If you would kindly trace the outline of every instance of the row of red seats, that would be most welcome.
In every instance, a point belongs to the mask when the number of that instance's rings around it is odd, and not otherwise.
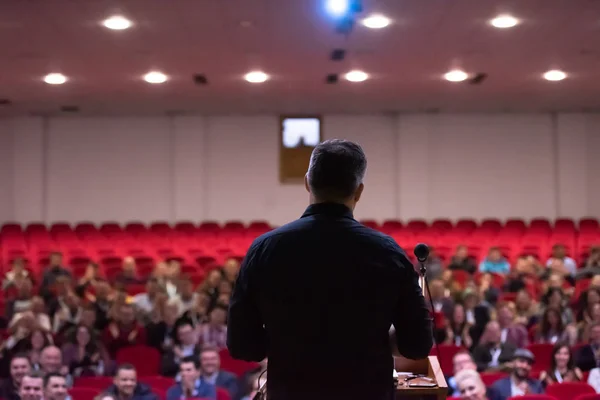
[[[507,400],[600,400],[600,394],[597,394],[591,386],[584,382],[563,382],[565,383],[554,384],[549,386],[546,391],[546,394],[527,394],[520,396],[509,397]],[[448,397],[447,400],[462,400],[458,397]]]
[[[227,257],[243,255],[255,237],[271,229],[267,223],[257,222],[245,227],[240,223],[231,222],[222,227],[214,223],[204,223],[198,226],[191,223],[180,223],[172,227],[165,223],[156,223],[147,227],[140,223],[127,224],[124,228],[115,223],[102,224],[99,229],[88,223],[78,224],[73,230],[69,224],[55,224],[48,228],[41,224],[30,224],[24,230],[17,224],[5,224],[0,231],[0,264],[5,265],[17,257],[28,259],[31,269],[36,270],[46,265],[50,252],[58,250],[64,253],[67,260],[93,259],[109,265],[114,260],[128,255],[151,260],[177,258],[186,263],[203,266],[212,262],[220,262]],[[549,236],[544,233],[550,226],[548,221],[537,223],[532,222],[526,234],[524,221],[508,221],[503,227],[498,220],[487,220],[478,226],[474,221],[462,220],[454,226],[449,221],[437,220],[429,226],[423,221],[411,221],[405,227],[399,221],[387,221],[380,226],[371,221],[363,221],[367,224],[390,234],[402,246],[410,250],[417,242],[425,242],[435,247],[439,256],[445,260],[449,258],[458,244],[468,245],[470,254],[478,261],[485,257],[489,247],[497,246],[512,263],[520,254],[533,254],[542,259],[547,259],[554,244],[565,245],[568,254],[580,262],[586,258],[591,246],[600,243],[600,230],[595,228],[597,220],[581,220],[578,233],[573,221],[557,220],[553,232]]]

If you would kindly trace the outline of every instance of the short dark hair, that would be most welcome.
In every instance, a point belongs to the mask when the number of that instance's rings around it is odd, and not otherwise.
[[[115,377],[121,370],[132,371],[130,370],[136,371],[136,369],[133,364],[127,363],[123,363],[118,366],[115,372]]]
[[[18,353],[11,357],[10,363],[11,365],[13,361],[18,359],[22,359],[27,360],[27,361],[31,367],[31,362],[29,356],[25,353]]]
[[[322,142],[315,147],[311,156],[307,176],[310,189],[316,199],[322,201],[337,201],[346,200],[351,197],[363,180],[367,166],[367,159],[360,145],[350,141],[339,139],[333,139]]]
[[[44,376],[43,382],[43,386],[46,388],[51,378],[56,377],[58,377],[62,378],[66,380],[66,377],[63,375],[57,372],[50,372]]]
[[[196,356],[185,356],[187,357],[183,357],[180,361],[180,366],[185,363],[193,363],[195,368],[198,370],[199,368],[200,370],[200,362],[198,357]]]

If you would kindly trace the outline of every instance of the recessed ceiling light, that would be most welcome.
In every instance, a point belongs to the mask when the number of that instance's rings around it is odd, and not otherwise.
[[[362,23],[365,27],[373,29],[380,29],[386,27],[390,24],[390,19],[380,14],[374,14],[362,20]]]
[[[245,80],[251,83],[262,83],[268,80],[269,76],[265,73],[261,71],[254,71],[247,73],[244,77]]]
[[[510,28],[515,26],[519,23],[518,19],[510,15],[504,14],[505,15],[500,15],[492,19],[490,22],[491,25],[496,28],[503,29]]]
[[[354,70],[345,74],[345,79],[351,82],[362,82],[368,79],[368,74],[362,71],[358,70]]]
[[[465,72],[461,70],[452,70],[444,74],[444,78],[449,81],[452,82],[461,82],[467,79],[469,75]]]
[[[133,25],[131,21],[124,17],[119,15],[115,15],[108,18],[104,20],[102,24],[107,28],[113,30],[124,30],[129,28]]]
[[[143,79],[147,82],[153,84],[158,84],[163,83],[168,79],[166,75],[158,71],[151,71],[144,75]]]
[[[567,77],[566,73],[560,70],[550,70],[543,74],[544,79],[545,79],[549,81],[559,81],[563,80]]]
[[[51,74],[47,74],[44,78],[44,82],[48,84],[54,85],[58,85],[63,84],[67,81],[67,77],[64,75],[60,73],[49,73]]]
[[[326,7],[327,11],[335,16],[340,16],[345,14],[349,11],[350,7],[350,1],[348,0],[327,0],[326,3]]]

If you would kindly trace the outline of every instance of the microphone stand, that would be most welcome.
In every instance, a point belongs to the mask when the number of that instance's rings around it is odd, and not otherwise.
[[[437,356],[440,356],[439,346],[436,339],[434,334],[433,336],[433,331],[435,328],[435,309],[433,304],[426,274],[426,268],[425,263],[427,258],[418,259],[420,266],[419,272],[421,276],[420,279],[421,279],[423,294],[424,297],[429,297],[429,301],[431,309],[432,317],[432,330],[433,340],[436,347]]]

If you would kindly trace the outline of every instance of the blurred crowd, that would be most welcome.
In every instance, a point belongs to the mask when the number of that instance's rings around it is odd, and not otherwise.
[[[452,396],[467,400],[502,400],[525,394],[553,394],[563,382],[583,382],[586,389],[600,393],[600,286],[600,247],[593,247],[580,266],[568,255],[563,245],[555,244],[548,260],[540,260],[531,255],[521,255],[512,263],[502,255],[502,250],[493,246],[478,264],[470,257],[465,246],[459,246],[446,264],[433,251],[426,262],[435,322],[435,337],[440,346],[440,358],[450,359],[451,363],[443,364]]]
[[[3,337],[0,347],[0,372],[3,380],[0,386],[0,400],[39,399],[34,394],[38,389],[48,399],[62,400],[77,392],[78,384],[94,377],[112,377],[107,386],[95,390],[120,399],[179,399],[183,396],[213,399],[241,399],[251,394],[256,376],[264,366],[256,365],[240,376],[221,369],[221,357],[226,353],[226,320],[228,303],[239,269],[239,260],[229,259],[221,266],[215,266],[207,272],[204,280],[197,285],[182,272],[178,261],[172,260],[158,263],[148,276],[141,275],[132,257],[124,257],[121,271],[110,280],[105,277],[97,264],[89,263],[82,277],[73,277],[71,268],[63,264],[61,252],[51,253],[49,264],[37,278],[26,268],[22,259],[15,259],[3,278],[2,288],[6,309],[0,323]],[[142,382],[144,374],[165,377],[165,394]],[[143,349],[141,353],[131,359],[132,349]],[[152,354],[157,354],[155,366],[148,367],[152,362]],[[59,381],[54,394],[51,387],[54,381]]]

